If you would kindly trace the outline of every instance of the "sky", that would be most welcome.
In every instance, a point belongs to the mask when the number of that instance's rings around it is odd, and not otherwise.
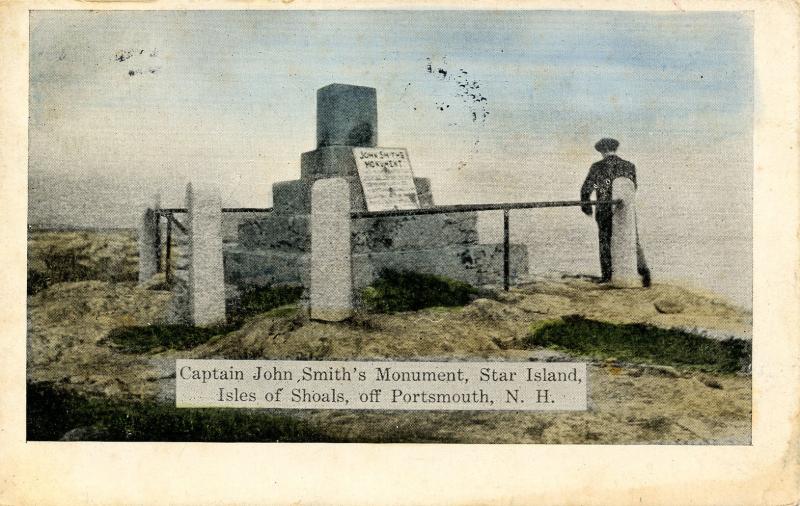
[[[697,206],[721,193],[749,202],[752,157],[753,56],[751,13],[683,13],[527,11],[505,12],[467,11],[170,11],[152,12],[32,11],[31,16],[29,165],[31,220],[78,224],[95,205],[103,208],[115,223],[135,224],[136,206],[158,191],[164,205],[181,205],[186,181],[194,177],[215,179],[222,187],[225,206],[270,206],[272,182],[299,178],[300,153],[315,149],[315,90],[333,82],[375,87],[378,95],[379,145],[408,148],[415,176],[430,177],[438,203],[574,198],[589,165],[598,156],[591,147],[599,137],[611,136],[621,140],[620,154],[634,161],[654,194],[684,187],[682,197]],[[463,96],[465,81],[477,97]]]

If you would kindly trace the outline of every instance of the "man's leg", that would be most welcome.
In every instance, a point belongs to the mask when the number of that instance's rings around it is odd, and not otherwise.
[[[611,246],[612,224],[612,218],[611,214],[606,215],[602,214],[597,217],[599,248],[601,271],[601,281],[604,282],[610,281],[612,273]]]
[[[636,237],[637,259],[637,270],[642,279],[642,283],[644,287],[649,287],[651,284],[651,274],[647,264],[643,249],[639,241],[638,230],[637,226]]]

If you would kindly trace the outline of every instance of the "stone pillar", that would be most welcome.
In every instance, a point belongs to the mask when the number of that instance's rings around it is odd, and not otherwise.
[[[143,213],[140,225],[138,241],[139,263],[139,272],[138,279],[139,283],[143,283],[149,280],[157,273],[158,269],[159,252],[158,249],[159,243],[157,215],[153,209],[148,208]]]
[[[208,326],[225,322],[225,295],[223,259],[221,199],[216,188],[190,183],[187,187],[187,203],[188,213],[186,226],[189,237],[188,260],[189,273],[188,278],[189,310],[191,324],[198,326]]]
[[[636,229],[635,198],[636,189],[634,183],[629,178],[615,178],[612,184],[612,198],[624,201],[615,207],[612,220],[611,254],[612,260],[612,285],[616,287],[637,287],[642,285],[637,270],[637,252]]]
[[[351,257],[350,187],[347,181],[341,178],[329,178],[316,181],[312,188],[311,211],[311,245],[310,306],[312,319],[327,321],[341,321],[351,316],[353,308],[353,287]]]

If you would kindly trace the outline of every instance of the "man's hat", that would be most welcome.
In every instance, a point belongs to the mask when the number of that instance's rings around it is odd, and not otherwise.
[[[619,141],[611,138],[603,138],[594,145],[595,149],[599,152],[603,153],[616,151],[619,145]]]

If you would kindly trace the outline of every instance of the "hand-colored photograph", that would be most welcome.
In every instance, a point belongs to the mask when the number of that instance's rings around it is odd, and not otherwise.
[[[28,441],[120,441],[750,445],[752,409],[753,235],[753,16],[751,12],[539,11],[124,11],[32,11],[30,17],[28,160],[27,377],[26,421]]]

